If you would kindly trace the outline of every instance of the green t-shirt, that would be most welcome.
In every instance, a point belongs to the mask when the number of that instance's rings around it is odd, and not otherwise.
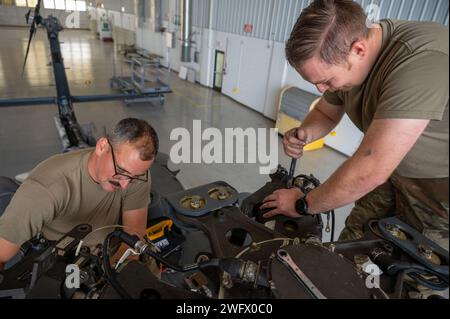
[[[367,132],[374,119],[429,119],[431,122],[412,149],[403,160],[395,172],[402,176],[412,178],[444,178],[449,176],[449,118],[448,109],[449,87],[449,34],[447,26],[432,23],[384,20],[380,22],[383,30],[383,40],[381,53],[365,83],[347,92],[326,92],[323,97],[331,104],[345,106],[345,110],[352,122],[363,132]],[[397,141],[392,140],[392,149]]]
[[[39,164],[31,173],[28,179],[20,186],[0,220],[0,236],[13,243],[21,245],[42,230],[45,237],[51,240],[58,240],[76,226],[80,224],[90,224],[93,230],[105,226],[118,224],[122,212],[148,207],[150,199],[150,181],[146,183],[133,183],[125,190],[119,190],[113,193],[108,193],[88,175],[87,165],[92,149],[83,150],[54,156]],[[91,246],[102,242],[108,233],[112,232],[115,228],[109,228],[94,233],[86,239],[86,245]]]

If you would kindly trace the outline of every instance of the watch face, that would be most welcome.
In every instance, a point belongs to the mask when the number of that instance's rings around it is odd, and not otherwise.
[[[306,203],[304,198],[300,198],[296,203],[296,209],[299,214],[303,216],[308,214],[307,213],[306,210],[307,210]]]

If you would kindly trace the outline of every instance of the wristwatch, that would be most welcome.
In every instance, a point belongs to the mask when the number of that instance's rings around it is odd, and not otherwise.
[[[295,204],[296,212],[302,216],[306,216],[310,215],[309,213],[307,200],[306,199],[306,195],[303,196],[303,197],[296,201],[296,206]]]

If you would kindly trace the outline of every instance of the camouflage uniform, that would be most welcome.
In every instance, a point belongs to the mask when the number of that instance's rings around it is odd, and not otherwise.
[[[448,178],[435,179],[414,179],[402,177],[395,173],[389,181],[356,202],[356,204],[352,212],[348,217],[346,221],[346,227],[341,234],[339,240],[352,240],[362,238],[364,231],[364,224],[371,219],[381,219],[396,215],[405,222],[424,234],[428,238],[435,242],[448,251],[449,249],[449,182]]]

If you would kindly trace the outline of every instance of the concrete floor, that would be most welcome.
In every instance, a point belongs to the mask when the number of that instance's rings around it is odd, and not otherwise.
[[[75,105],[75,111],[80,124],[93,122],[96,128],[96,135],[100,136],[106,130],[111,129],[118,120],[127,117],[138,117],[146,120],[154,126],[160,136],[162,152],[169,153],[171,148],[177,142],[168,140],[173,128],[183,127],[191,131],[194,120],[202,120],[202,128],[215,127],[223,132],[225,128],[273,128],[275,123],[256,112],[211,89],[179,79],[176,73],[166,73],[162,78],[171,86],[173,93],[167,95],[164,107],[156,103],[144,103],[127,106],[122,102],[85,103]],[[57,111],[56,105],[0,108],[0,175],[12,177],[32,169],[36,164],[50,156],[61,152],[62,147],[54,124],[53,117]],[[46,34],[40,29],[31,47],[23,78],[21,73],[28,37],[28,29],[0,27],[0,98],[55,96],[52,71],[49,65],[49,53]],[[113,44],[100,42],[88,31],[77,31],[69,30],[61,33],[62,48],[68,78],[73,95],[100,94],[110,94],[109,81],[112,75]],[[269,176],[259,175],[259,165],[251,164],[182,164],[170,165],[170,169],[180,169],[179,179],[185,188],[190,188],[218,180],[226,181],[241,192],[253,192],[261,187],[269,180]],[[329,148],[307,153],[299,162],[296,173],[313,174],[323,182],[347,159],[343,155]],[[336,234],[342,230],[345,219],[353,206],[352,205],[336,210],[337,219]],[[281,139],[279,139],[279,163],[289,169],[290,160],[283,153]],[[325,241],[329,238],[329,234],[324,234]]]

